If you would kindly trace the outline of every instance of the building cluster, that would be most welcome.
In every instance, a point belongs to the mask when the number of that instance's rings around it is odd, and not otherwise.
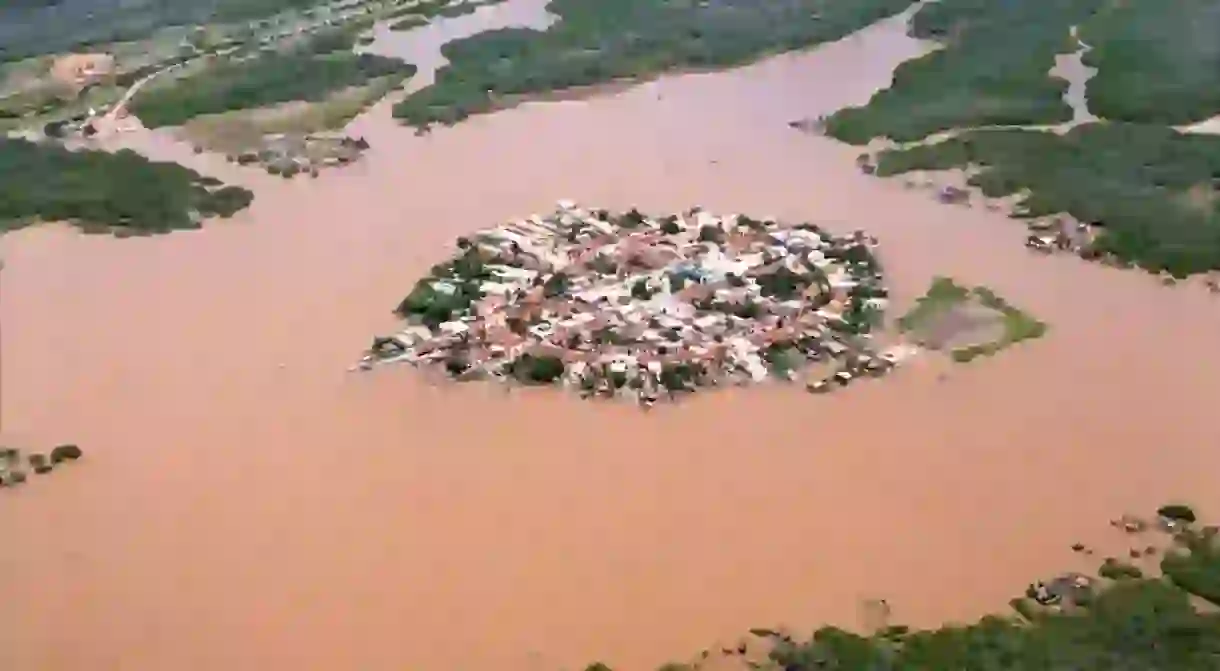
[[[721,217],[699,209],[664,217],[648,217],[634,209],[622,214],[582,208],[563,201],[552,215],[513,222],[457,241],[458,253],[419,282],[396,309],[408,326],[393,336],[376,338],[359,368],[392,361],[439,365],[457,379],[489,377],[525,384],[563,384],[589,397],[629,397],[648,408],[664,395],[673,398],[703,387],[761,382],[770,378],[805,382],[810,392],[824,392],[863,376],[881,376],[906,354],[902,347],[878,352],[869,333],[886,310],[888,293],[874,251],[877,241],[860,232],[838,237],[812,224],[791,225],[737,215]]]
[[[289,178],[307,174],[316,178],[321,170],[348,165],[358,160],[369,147],[369,143],[362,137],[351,137],[340,134],[324,133],[320,134],[273,134],[264,136],[258,140],[258,146],[242,153],[228,155],[227,159],[240,165],[260,165],[269,173]]]
[[[1026,247],[1034,251],[1048,254],[1058,252],[1065,252],[1075,254],[1087,259],[1096,255],[1094,250],[1095,234],[1087,224],[1079,222],[1072,222],[1065,217],[1034,221],[1029,225],[1031,233],[1026,240]]]

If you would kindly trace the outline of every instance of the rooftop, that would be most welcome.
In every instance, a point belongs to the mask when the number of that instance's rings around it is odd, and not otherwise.
[[[824,375],[807,380],[809,391],[822,391],[864,375],[883,375],[899,357],[900,352],[874,353],[869,333],[886,310],[888,292],[874,250],[878,242],[860,231],[838,237],[811,223],[792,224],[740,215],[717,216],[699,208],[658,218],[634,210],[618,214],[561,201],[552,214],[512,221],[457,240],[457,252],[420,281],[396,309],[408,325],[393,336],[376,338],[360,367],[392,362],[442,365],[456,379],[490,378],[518,384],[558,384],[580,391],[584,397],[627,397],[649,408],[664,394],[673,399],[701,388],[778,379],[796,381],[818,367]]]

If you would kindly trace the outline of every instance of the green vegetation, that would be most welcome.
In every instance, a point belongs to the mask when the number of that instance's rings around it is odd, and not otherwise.
[[[269,17],[287,11],[307,11],[319,5],[324,4],[325,0],[213,0],[214,7],[208,19],[217,22],[240,22]]]
[[[970,182],[990,197],[1021,195],[1020,217],[1036,217],[1062,212],[1101,229],[1100,239],[1085,254],[1180,277],[1220,268],[1220,221],[1214,180],[1220,177],[1220,138],[1178,133],[1169,127],[1220,115],[1220,68],[1216,68],[1220,6],[1210,0],[1186,0],[1165,5],[1149,2],[1110,2],[1106,0],[1029,0],[1025,2],[993,2],[989,0],[944,0],[923,6],[910,22],[912,35],[938,40],[944,48],[900,65],[889,88],[876,93],[866,106],[841,110],[824,121],[828,135],[858,145],[883,136],[905,143],[923,140],[940,131],[958,131],[955,137],[928,145],[899,148],[881,153],[876,173],[884,177],[917,169],[981,168]],[[1049,75],[1055,55],[1079,50],[1085,44],[1084,63],[1099,70],[1086,85],[1089,111],[1107,121],[1132,123],[1085,123],[1062,136],[1033,129],[1000,129],[983,127],[1053,124],[1072,120],[1072,111],[1061,99],[1067,83]],[[1072,26],[1077,26],[1079,42],[1070,38]]]
[[[1085,22],[1105,0],[1031,0],[1024,2],[995,2],[987,0],[943,0],[923,6],[912,18],[910,33],[917,37],[942,41],[944,48],[901,64],[895,71],[891,87],[877,92],[865,107],[844,109],[827,118],[826,133],[851,144],[863,144],[876,137],[885,136],[901,142],[915,141],[939,131],[976,126],[1046,124],[1072,120],[1072,109],[1061,100],[1068,83],[1049,76],[1056,54],[1077,50],[1068,38],[1070,27]]]
[[[1086,90],[1090,111],[1109,120],[1174,125],[1185,124],[1210,118],[1220,112],[1220,70],[1216,62],[1220,47],[1220,6],[1211,0],[1177,0],[1171,3],[1141,2],[1107,2],[1107,9],[1081,27],[1080,39],[1091,47],[1084,57],[1084,63],[1099,70],[1087,83]]]
[[[470,116],[493,111],[519,97],[619,80],[645,78],[669,69],[723,67],[746,63],[762,56],[834,40],[909,7],[912,0],[788,0],[762,3],[744,0],[720,0],[714,3],[668,2],[661,0],[554,0],[547,9],[561,18],[547,30],[509,29],[490,31],[446,44],[441,51],[450,63],[438,72],[436,83],[398,103],[393,114],[408,124],[422,129],[432,124],[455,124]]]
[[[911,331],[920,327],[928,320],[945,311],[968,301],[970,293],[968,288],[958,285],[950,278],[938,276],[931,283],[924,296],[918,298],[914,307],[904,315],[898,318],[897,322],[901,331]]]
[[[1093,253],[1111,255],[1154,272],[1167,271],[1179,277],[1220,267],[1220,204],[1213,181],[1220,177],[1220,137],[1197,134],[1183,134],[1166,127],[1114,123],[1082,125],[1064,134],[1020,129],[971,131],[937,143],[885,151],[878,156],[877,175],[886,176],[917,170],[933,170],[972,166],[981,169],[968,181],[990,198],[1024,194],[1018,206],[1018,217],[1037,217],[1062,212],[1100,228]]]
[[[1032,598],[1015,598],[1010,603],[1016,616],[986,616],[973,623],[922,630],[891,624],[867,636],[832,627],[822,627],[802,641],[773,629],[755,628],[750,632],[768,645],[766,661],[746,660],[748,668],[793,671],[1072,671],[1103,669],[1114,671],[1213,671],[1220,667],[1220,612],[1196,608],[1190,598],[1192,594],[1220,604],[1220,557],[1214,528],[1188,531],[1177,538],[1181,551],[1174,551],[1161,562],[1168,579],[1141,577],[1132,566],[1096,591],[1088,587],[1072,590],[1071,602],[1042,607]],[[701,663],[688,666],[667,664],[664,669],[698,669]],[[589,666],[585,671],[610,671],[601,663]]]
[[[1220,547],[1216,546],[1216,527],[1210,527],[1200,531],[1189,529],[1178,535],[1178,541],[1184,547],[1184,551],[1171,552],[1162,559],[1161,566],[1162,571],[1175,585],[1216,605],[1220,605]]]
[[[915,306],[896,321],[900,331],[927,338],[927,331],[939,330],[938,322],[955,320],[953,313],[964,310],[998,316],[999,332],[992,340],[955,347],[950,352],[951,359],[959,363],[965,363],[983,356],[990,356],[1021,341],[1040,337],[1046,333],[1046,325],[1015,307],[986,287],[969,288],[959,285],[949,277],[935,277],[924,296],[918,298]],[[970,327],[971,318],[959,313],[960,320]],[[936,348],[940,344],[932,343],[929,347]]]
[[[1104,0],[1030,0],[1026,2],[992,2],[985,0],[944,0],[926,5],[914,15],[910,27],[912,36],[940,41],[944,48],[900,65],[889,88],[878,92],[865,107],[844,109],[826,119],[827,134],[855,145],[883,135],[901,142],[917,141],[939,131],[985,126],[1051,124],[1072,120],[1071,108],[1061,100],[1067,82],[1049,75],[1056,55],[1076,51],[1081,46],[1070,38],[1071,26],[1078,26],[1079,40],[1088,45],[1083,62],[1099,70],[1086,87],[1090,111],[1109,120],[1177,125],[1202,120],[1220,113],[1220,70],[1215,65],[1220,7],[1210,0],[1185,0],[1166,5],[1150,2],[1108,2]]]
[[[163,27],[211,23],[233,23],[265,18],[287,11],[302,11],[323,4],[325,0],[23,0],[16,2],[5,0],[0,6],[0,63],[36,55],[70,51],[94,45],[145,39]]]
[[[472,309],[473,303],[483,297],[480,287],[482,282],[492,278],[492,274],[485,268],[487,261],[477,247],[466,244],[461,255],[448,262],[434,266],[428,276],[419,280],[411,291],[395,309],[395,314],[404,319],[413,319],[433,328]]]
[[[394,31],[405,31],[425,25],[433,18],[452,18],[472,13],[480,7],[499,3],[505,0],[466,0],[460,4],[450,5],[448,0],[421,0],[416,4],[403,7],[389,14],[387,18],[400,19],[390,25],[390,29]]]
[[[1181,522],[1192,523],[1196,521],[1196,516],[1192,508],[1183,504],[1168,504],[1158,509],[1157,513],[1160,517],[1171,520]]]
[[[319,101],[343,89],[365,85],[374,79],[389,78],[400,81],[414,74],[416,67],[402,61],[368,54],[357,55],[350,52],[356,38],[356,31],[344,29],[325,33],[303,45],[283,52],[268,52],[246,60],[230,60],[210,67],[195,75],[166,84],[154,83],[142,90],[132,101],[132,111],[148,127],[179,125],[197,116],[263,107],[296,100]]]
[[[175,229],[198,228],[200,217],[215,215],[227,217],[248,206],[254,194],[242,188],[227,186],[174,163],[155,163],[127,149],[114,153],[84,150],[72,152],[53,144],[37,144],[22,140],[0,138],[0,229],[11,229],[42,221],[66,221],[85,227],[100,227],[117,232],[138,233],[162,233]]]
[[[530,385],[548,385],[554,383],[562,377],[566,367],[560,358],[553,356],[537,356],[527,353],[513,361],[511,371],[514,377],[520,382]]]
[[[1137,567],[1131,564],[1112,558],[1107,558],[1099,569],[1099,575],[1104,578],[1115,580],[1137,579],[1143,577],[1143,572]]]
[[[1216,668],[1216,656],[1220,649],[1220,616],[1197,613],[1192,607],[1185,593],[1161,581],[1132,579],[1121,582],[1102,591],[1086,609],[1076,612],[1026,610],[1033,619],[1026,621],[990,616],[966,626],[948,626],[926,631],[910,631],[897,627],[872,636],[861,636],[831,627],[821,628],[807,641],[777,644],[770,654],[771,660],[787,671],[823,669],[897,671],[936,671],[948,669],[1050,671],[1084,669],[1113,669],[1117,671],[1186,671]]]

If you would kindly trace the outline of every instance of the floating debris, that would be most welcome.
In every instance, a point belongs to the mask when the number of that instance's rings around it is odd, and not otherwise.
[[[756,383],[772,378],[797,382],[817,363],[824,376],[808,382],[809,391],[820,393],[856,380],[883,375],[913,350],[904,347],[875,352],[869,333],[882,321],[889,300],[880,264],[873,253],[878,241],[862,232],[837,237],[811,223],[791,225],[742,215],[716,216],[699,208],[666,217],[647,216],[634,209],[620,215],[561,201],[552,215],[516,221],[457,240],[457,254],[419,281],[395,311],[408,322],[398,334],[375,338],[357,370],[393,361],[442,366],[454,380],[493,378],[528,385],[562,384],[587,397],[628,397],[649,408],[665,395],[673,399],[701,388]]]
[[[1145,520],[1136,516],[1128,514],[1125,514],[1119,518],[1111,521],[1111,525],[1124,531],[1130,534],[1136,534],[1144,532],[1148,527],[1148,522]]]
[[[27,456],[24,463],[36,474],[43,474],[50,473],[55,466],[65,461],[73,461],[80,458],[84,454],[78,446],[70,444],[54,447],[49,454],[34,453]],[[15,448],[0,448],[0,487],[12,487],[26,482],[28,477],[27,471],[23,467],[23,462],[20,451]]]

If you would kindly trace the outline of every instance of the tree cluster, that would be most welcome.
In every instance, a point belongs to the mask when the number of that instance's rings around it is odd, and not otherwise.
[[[70,151],[57,144],[32,142],[16,139],[0,138],[0,226],[12,228],[39,221],[61,221],[151,233],[198,227],[200,218],[213,215],[227,217],[248,206],[253,201],[253,193],[242,188],[223,185],[175,163],[152,162],[128,149],[114,153],[88,150]]]
[[[973,166],[981,168],[969,181],[991,198],[1026,193],[1017,215],[1034,218],[1064,212],[1083,222],[1100,227],[1095,253],[1106,253],[1154,272],[1167,271],[1179,277],[1220,268],[1220,204],[1215,183],[1220,177],[1220,136],[1180,133],[1169,127],[1118,123],[1084,124],[1064,134],[1021,129],[970,131],[940,142],[880,153],[877,174],[885,176],[921,169],[931,170]]]
[[[829,3],[821,0],[791,0],[763,3],[746,0],[719,0],[714,3],[672,3],[659,0],[554,0],[547,8],[561,19],[545,31],[514,28],[490,31],[446,44],[441,50],[450,63],[437,72],[436,83],[408,97],[395,107],[394,114],[408,124],[422,129],[434,124],[452,125],[470,116],[491,111],[507,96],[525,96],[620,79],[646,77],[671,68],[729,66],[744,63],[764,54],[800,48],[840,38],[882,18],[905,10],[913,0],[861,0]]]
[[[286,52],[265,52],[243,60],[233,59],[223,61],[187,78],[169,83],[154,82],[136,95],[131,104],[132,111],[148,127],[179,125],[197,116],[237,110],[258,108],[296,100],[319,101],[342,89],[366,84],[371,80],[388,76],[405,78],[414,74],[416,67],[400,60],[373,55],[349,53],[355,37],[351,31],[337,30],[321,34],[304,46]]]

